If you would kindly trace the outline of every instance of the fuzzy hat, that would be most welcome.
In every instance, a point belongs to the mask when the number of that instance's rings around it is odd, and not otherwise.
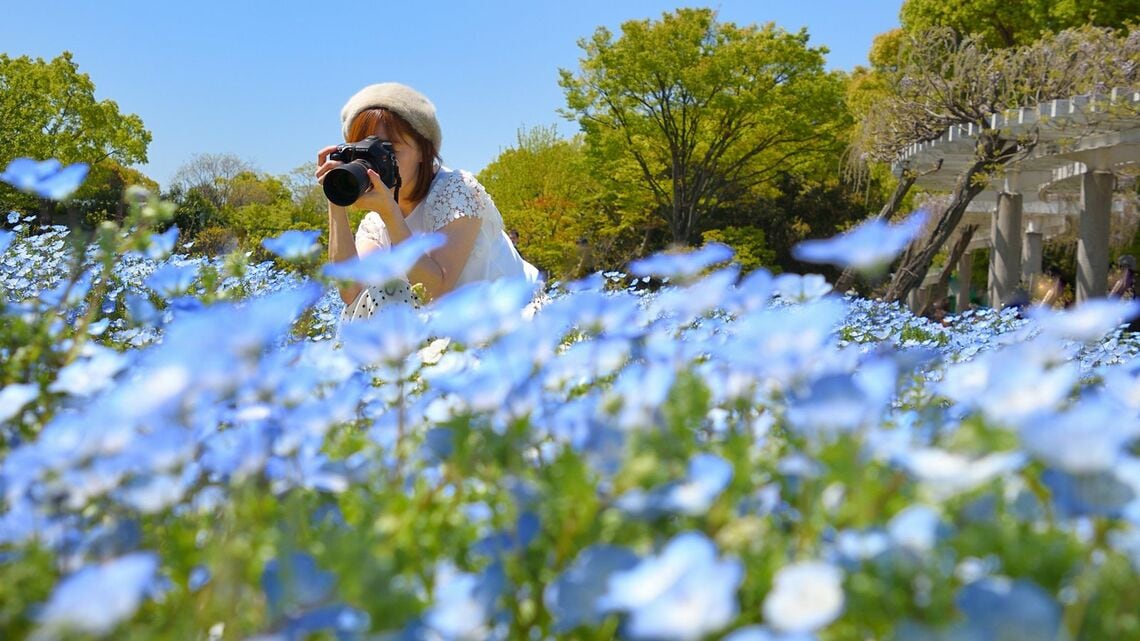
[[[382,108],[387,109],[401,116],[415,130],[433,143],[438,151],[441,147],[442,139],[441,129],[437,119],[434,105],[421,93],[403,84],[391,82],[366,86],[350,98],[341,111],[342,133],[347,141],[350,125],[359,113],[370,108]]]

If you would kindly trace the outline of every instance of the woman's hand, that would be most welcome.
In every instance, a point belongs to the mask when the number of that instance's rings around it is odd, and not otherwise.
[[[393,191],[384,185],[377,173],[369,168],[368,173],[372,188],[359,197],[351,206],[356,207],[369,211],[375,211],[380,214],[383,219],[392,220],[394,216],[402,217]],[[315,174],[318,182],[323,185],[323,181],[328,172],[343,165],[342,161],[329,160],[328,156],[336,150],[337,146],[329,146],[321,149],[318,153],[317,169]]]
[[[353,205],[369,211],[374,211],[378,213],[387,225],[391,226],[391,222],[404,217],[399,207],[393,190],[384,185],[379,175],[373,169],[368,169],[368,174],[371,184],[371,189],[360,196],[360,198]]]

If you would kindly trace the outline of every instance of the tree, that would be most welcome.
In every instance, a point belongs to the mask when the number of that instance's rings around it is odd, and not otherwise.
[[[932,233],[907,249],[885,295],[886,300],[901,300],[923,280],[932,260],[952,234],[971,200],[984,189],[993,174],[1031,150],[1037,142],[1033,134],[1017,138],[1002,130],[989,128],[990,117],[1007,109],[1117,86],[1134,86],[1140,79],[1140,37],[1134,34],[1116,35],[1110,30],[1087,27],[1045,37],[1026,47],[989,49],[978,35],[961,39],[948,28],[908,37],[898,71],[891,76],[891,90],[862,116],[858,156],[887,163],[898,161],[907,145],[936,139],[952,125],[971,123],[979,129],[973,162],[959,173],[949,205],[936,219]],[[924,168],[906,168],[901,181],[913,180],[913,172]]]
[[[667,223],[674,242],[688,244],[699,229],[702,217],[715,208],[724,193],[741,193],[811,159],[814,154],[838,152],[838,133],[845,126],[841,75],[824,72],[825,48],[809,48],[807,32],[789,33],[772,25],[740,27],[719,21],[710,9],[681,9],[656,21],[626,21],[617,40],[606,28],[599,28],[591,39],[579,41],[585,53],[579,74],[563,69],[560,82],[567,94],[568,117],[575,118],[585,132],[590,150],[614,150],[633,160],[639,172],[639,185],[651,194],[654,213]]]
[[[519,234],[518,248],[525,257],[546,273],[558,276],[568,275],[574,265],[576,239],[583,233],[581,201],[585,186],[582,179],[587,179],[585,155],[581,140],[564,140],[559,138],[554,128],[537,127],[526,131],[519,131],[517,145],[504,151],[479,174],[479,179],[491,195],[503,217],[505,227]]]
[[[233,200],[235,184],[234,180],[244,173],[256,173],[256,169],[249,163],[232,154],[219,154],[206,153],[195,155],[178,169],[172,179],[172,189],[177,189],[184,193],[188,193],[192,190],[197,190],[219,210],[235,204]]]
[[[120,113],[118,105],[112,100],[97,101],[94,96],[94,83],[87,74],[81,73],[68,51],[48,62],[23,56],[15,59],[0,53],[0,166],[5,166],[15,157],[54,158],[65,164],[84,162],[96,170],[105,162],[122,166],[146,162],[151,136],[137,115]],[[36,198],[15,192],[5,185],[0,185],[0,207],[7,209],[34,209]],[[50,214],[50,204],[46,201],[40,204],[41,214]]]
[[[900,12],[900,21],[904,31],[914,34],[940,27],[949,27],[962,37],[974,34],[988,47],[1001,48],[1029,45],[1046,35],[1067,29],[1088,25],[1126,30],[1129,23],[1135,24],[1140,18],[1140,0],[1020,0],[1016,2],[1005,0],[960,0],[953,2],[942,0],[905,0]]]

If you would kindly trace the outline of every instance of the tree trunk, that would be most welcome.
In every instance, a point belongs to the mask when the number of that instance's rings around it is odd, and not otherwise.
[[[924,303],[918,312],[918,316],[926,316],[932,312],[934,304],[938,301],[943,291],[948,291],[949,281],[951,275],[972,239],[978,227],[977,225],[970,225],[964,228],[958,240],[955,244],[937,282],[930,289]]]
[[[986,168],[994,164],[994,160],[990,158],[976,161],[964,172],[960,175],[955,187],[950,204],[940,217],[934,231],[928,239],[920,238],[911,243],[904,255],[883,298],[886,302],[898,302],[904,300],[912,289],[922,283],[933,259],[954,231],[963,216],[968,205],[984,189]]]
[[[878,220],[889,221],[898,211],[903,200],[917,179],[918,174],[905,169],[892,195],[884,205],[877,216]],[[849,268],[844,270],[835,283],[834,290],[841,293],[847,291],[854,283],[857,273],[854,269]]]

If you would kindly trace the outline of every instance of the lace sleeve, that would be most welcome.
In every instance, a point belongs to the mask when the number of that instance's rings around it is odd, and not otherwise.
[[[355,240],[358,246],[365,241],[372,243],[382,248],[387,248],[391,244],[384,224],[379,215],[375,212],[369,212],[362,220],[357,229]]]
[[[482,219],[490,199],[482,185],[468,172],[456,171],[445,177],[445,182],[428,195],[427,219],[433,232],[452,222],[463,217],[472,217]]]

